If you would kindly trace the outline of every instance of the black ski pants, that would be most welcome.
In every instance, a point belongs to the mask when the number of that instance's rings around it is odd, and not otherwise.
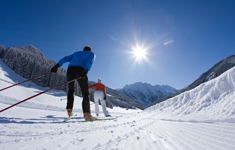
[[[89,95],[88,82],[88,78],[86,75],[84,79],[79,79],[77,80],[79,84],[83,97],[82,105],[83,111],[83,113],[90,113],[90,106]],[[70,66],[67,71],[67,81],[70,81],[77,78],[81,77],[84,72],[84,68],[79,66]],[[70,82],[68,85],[69,91],[68,89],[67,102],[67,109],[71,109],[73,108],[74,98],[74,82]]]

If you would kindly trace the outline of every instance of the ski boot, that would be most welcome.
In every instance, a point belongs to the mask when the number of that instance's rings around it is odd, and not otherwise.
[[[84,113],[84,119],[87,121],[96,120],[97,118],[92,116],[90,113]]]
[[[73,114],[72,113],[72,109],[67,109],[68,116],[72,116]]]

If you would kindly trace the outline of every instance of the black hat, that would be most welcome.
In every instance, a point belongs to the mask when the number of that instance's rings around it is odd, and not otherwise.
[[[90,46],[85,46],[83,50],[84,51],[90,51],[91,53],[92,49]]]

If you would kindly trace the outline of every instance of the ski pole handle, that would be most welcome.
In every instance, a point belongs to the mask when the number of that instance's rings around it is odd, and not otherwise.
[[[27,82],[31,80],[33,80],[46,76],[54,73],[55,72],[51,72],[37,77],[31,78],[27,80],[21,82],[7,87],[2,89],[0,89],[0,91],[2,91],[17,85]]]
[[[65,84],[72,82],[81,78],[81,77],[74,79],[67,82],[61,84],[57,86],[42,92],[32,96],[19,102],[12,105],[0,111],[0,113],[10,108],[15,106],[28,100],[40,95],[47,92],[57,88]]]

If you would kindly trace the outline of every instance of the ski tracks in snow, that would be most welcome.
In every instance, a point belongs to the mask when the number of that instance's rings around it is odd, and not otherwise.
[[[183,122],[162,120],[154,119],[154,117],[150,117],[142,116],[144,117],[124,123],[124,122],[120,124],[121,121],[117,121],[118,125],[109,127],[102,131],[97,131],[97,134],[101,134],[106,137],[107,135],[107,141],[100,141],[93,149],[128,149],[132,150],[133,149],[150,150],[154,149],[167,150],[165,149],[174,150],[182,149],[185,150],[193,150],[206,149],[204,150],[213,149],[218,149],[224,150],[235,149],[234,143],[235,141],[235,128],[233,123],[209,123],[187,122]],[[97,138],[92,140],[97,141]],[[109,133],[112,133],[111,137]],[[101,138],[103,140],[106,138]],[[122,119],[125,120],[125,118]]]
[[[12,147],[17,147],[17,149],[42,149],[46,150],[54,149],[52,150],[61,149],[78,149],[111,150],[109,149],[118,150],[131,150],[135,149],[148,150],[206,150],[210,149],[225,150],[223,149],[230,150],[235,149],[234,142],[235,144],[235,128],[234,123],[220,122],[212,122],[208,123],[202,122],[179,121],[158,119],[155,114],[137,113],[139,114],[126,115],[113,120],[90,122],[70,122],[66,123],[22,124],[18,125],[14,124],[3,125],[0,133],[1,149],[12,149]],[[25,127],[29,130],[19,130]]]

